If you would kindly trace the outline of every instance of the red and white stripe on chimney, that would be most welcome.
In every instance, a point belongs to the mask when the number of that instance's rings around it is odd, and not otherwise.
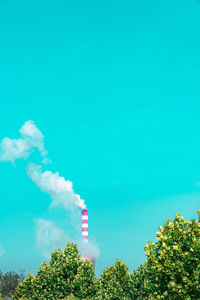
[[[88,241],[88,212],[85,208],[83,211],[82,209],[82,234],[83,238],[87,243]]]

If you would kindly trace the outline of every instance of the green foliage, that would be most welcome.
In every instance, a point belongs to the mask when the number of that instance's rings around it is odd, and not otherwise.
[[[117,300],[123,300],[132,299],[131,296],[131,275],[125,263],[124,262],[117,259],[115,263],[115,266],[112,265],[106,269],[100,277],[101,292],[102,298],[102,299]]]
[[[148,291],[152,299],[200,299],[200,284],[199,286],[200,278],[200,224],[198,220],[187,221],[177,213],[173,222],[169,218],[163,227],[159,227],[159,231],[157,233],[157,242],[153,243],[149,242],[145,247],[147,258],[147,271],[145,282]]]
[[[17,287],[14,299],[50,299],[55,300],[59,299],[72,300],[84,299],[103,300],[131,300],[150,299],[148,300],[160,299],[185,300],[200,299],[200,220],[187,221],[177,213],[174,220],[168,219],[164,226],[159,228],[157,235],[157,241],[154,243],[149,242],[145,247],[147,257],[147,261],[131,274],[124,262],[117,259],[114,266],[110,266],[104,271],[99,280],[95,278],[93,266],[89,261],[82,261],[78,252],[77,246],[69,243],[64,251],[58,250],[51,254],[51,259],[49,263],[43,263],[35,276],[29,274],[21,284]],[[198,213],[200,219],[200,211]],[[0,279],[2,275],[0,272]]]
[[[43,262],[41,266],[37,272],[36,276],[29,274],[21,284],[17,288],[13,299],[26,299],[26,298],[34,300],[39,299],[50,299],[54,300],[61,299],[72,294],[80,299],[83,299],[87,297],[94,299],[97,293],[99,283],[94,274],[94,268],[92,263],[88,261],[83,261],[80,256],[78,250],[77,246],[69,242],[63,252],[60,248],[51,254],[51,259],[49,263]]]
[[[63,299],[65,300],[79,300],[79,298],[73,296],[69,296],[65,298]]]
[[[147,278],[148,278],[150,274],[147,273],[149,273],[147,268],[146,263],[143,265],[142,265],[135,270],[133,274],[131,274],[131,299],[148,299],[149,293],[149,292],[146,285]]]
[[[67,297],[63,299],[62,300],[79,300],[80,298],[75,297],[72,295]],[[88,298],[86,299],[86,298],[84,300],[92,300]],[[61,299],[60,300],[61,300]]]
[[[79,300],[79,298],[75,297],[72,295],[70,296],[69,296],[63,299],[64,300]]]
[[[15,272],[8,272],[4,274],[1,271],[0,274],[0,294],[2,297],[3,298],[11,297],[13,294],[15,290],[18,285],[25,277],[25,276],[23,271],[19,273],[19,274]]]

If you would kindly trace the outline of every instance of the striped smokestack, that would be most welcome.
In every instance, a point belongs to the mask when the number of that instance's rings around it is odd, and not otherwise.
[[[88,241],[88,212],[85,208],[83,211],[82,209],[82,234],[83,238],[87,243]]]
[[[88,243],[88,213],[87,209],[83,209],[85,210],[82,210],[82,235],[84,242]],[[83,261],[88,260],[92,262],[95,268],[95,257],[93,257],[85,253],[82,253],[81,257]],[[87,253],[86,249],[85,250]]]

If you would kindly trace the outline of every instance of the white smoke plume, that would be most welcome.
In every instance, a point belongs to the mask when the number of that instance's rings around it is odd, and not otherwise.
[[[96,243],[96,242],[91,240],[87,242],[82,239],[83,240],[81,240],[77,243],[78,245],[79,252],[84,254],[85,255],[95,258],[95,259],[99,257],[100,253],[99,249]]]
[[[0,243],[0,259],[2,256],[5,252],[5,251]]]
[[[64,232],[60,229],[51,221],[40,218],[36,220],[36,243],[37,247],[41,250],[44,257],[49,258],[50,255],[53,250],[60,248],[64,248],[66,245],[67,241],[67,237]]]
[[[76,207],[83,209],[86,207],[84,203],[84,200],[81,199],[80,196],[73,191],[73,185],[71,181],[63,179],[65,178],[60,176],[58,172],[54,173],[50,171],[46,171],[42,172],[42,168],[40,165],[32,164],[34,163],[29,163],[27,169],[28,175],[36,185],[38,185],[41,189],[41,190],[45,192],[51,196],[52,200],[51,206],[63,206],[66,210],[70,209],[74,209]]]
[[[72,182],[60,176],[58,172],[54,173],[48,170],[44,171],[42,170],[42,166],[37,164],[29,163],[27,167],[27,174],[40,189],[50,195],[51,199],[52,199],[51,206],[60,206],[67,210],[77,211],[74,208],[86,209],[86,206],[83,199],[81,199],[79,195],[74,192]],[[27,159],[34,150],[37,149],[41,155],[42,159],[42,164],[44,165],[51,162],[47,156],[47,152],[44,146],[44,137],[33,121],[29,120],[22,127],[19,131],[21,136],[17,139],[12,139],[8,137],[4,138],[0,144],[0,161],[9,161],[14,165],[16,159]],[[49,257],[50,252],[57,248],[63,248],[67,242],[67,238],[64,232],[56,226],[53,222],[39,218],[36,222],[36,244],[41,249],[44,256]],[[95,243],[91,242],[87,243],[80,241],[78,243],[80,252],[95,257],[99,257],[99,250]],[[0,244],[0,258],[4,251]]]
[[[54,222],[44,219],[40,218],[35,220],[36,226],[36,243],[37,247],[42,253],[45,258],[49,258],[51,253],[56,249],[60,248],[63,249],[65,248],[68,241],[71,240],[61,229],[56,226]],[[76,242],[78,246],[79,252],[92,257],[97,258],[99,255],[99,250],[95,242],[93,241],[86,242],[82,240]]]
[[[16,159],[27,159],[30,155],[34,148],[37,148],[43,157],[44,157],[48,154],[44,148],[44,137],[33,121],[29,120],[22,127],[19,131],[21,136],[17,139],[12,139],[8,137],[4,138],[1,143],[0,146],[0,160],[3,161],[9,161],[14,164]]]

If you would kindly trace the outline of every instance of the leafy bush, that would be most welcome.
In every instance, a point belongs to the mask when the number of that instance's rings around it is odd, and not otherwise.
[[[131,275],[125,263],[124,262],[117,259],[115,263],[115,266],[112,265],[106,269],[100,277],[101,292],[102,298],[102,299],[117,300],[123,300],[132,299],[131,296]]]
[[[75,297],[72,295],[67,297],[63,299],[62,300],[79,300],[80,298]],[[88,298],[86,299],[86,298],[84,300],[92,300]],[[61,300],[61,299],[60,300]]]
[[[147,299],[149,295],[149,290],[148,290],[146,285],[147,279],[150,275],[147,268],[146,263],[143,265],[142,265],[135,270],[133,274],[131,274],[131,299]]]
[[[157,242],[153,243],[149,242],[145,247],[147,258],[147,270],[145,282],[148,291],[152,299],[200,299],[200,284],[199,286],[200,278],[200,222],[196,220],[187,221],[177,213],[173,222],[169,218],[163,227],[159,227],[159,231],[157,233]]]
[[[17,288],[13,299],[26,299],[26,298],[34,300],[39,299],[62,299],[72,294],[77,297],[81,299],[88,297],[94,299],[97,293],[98,288],[99,284],[98,279],[95,278],[93,265],[91,262],[82,260],[79,254],[77,246],[71,243],[68,243],[64,251],[64,253],[60,248],[51,254],[51,259],[49,263],[43,262],[41,266],[37,272],[36,276],[29,274],[21,284]]]

